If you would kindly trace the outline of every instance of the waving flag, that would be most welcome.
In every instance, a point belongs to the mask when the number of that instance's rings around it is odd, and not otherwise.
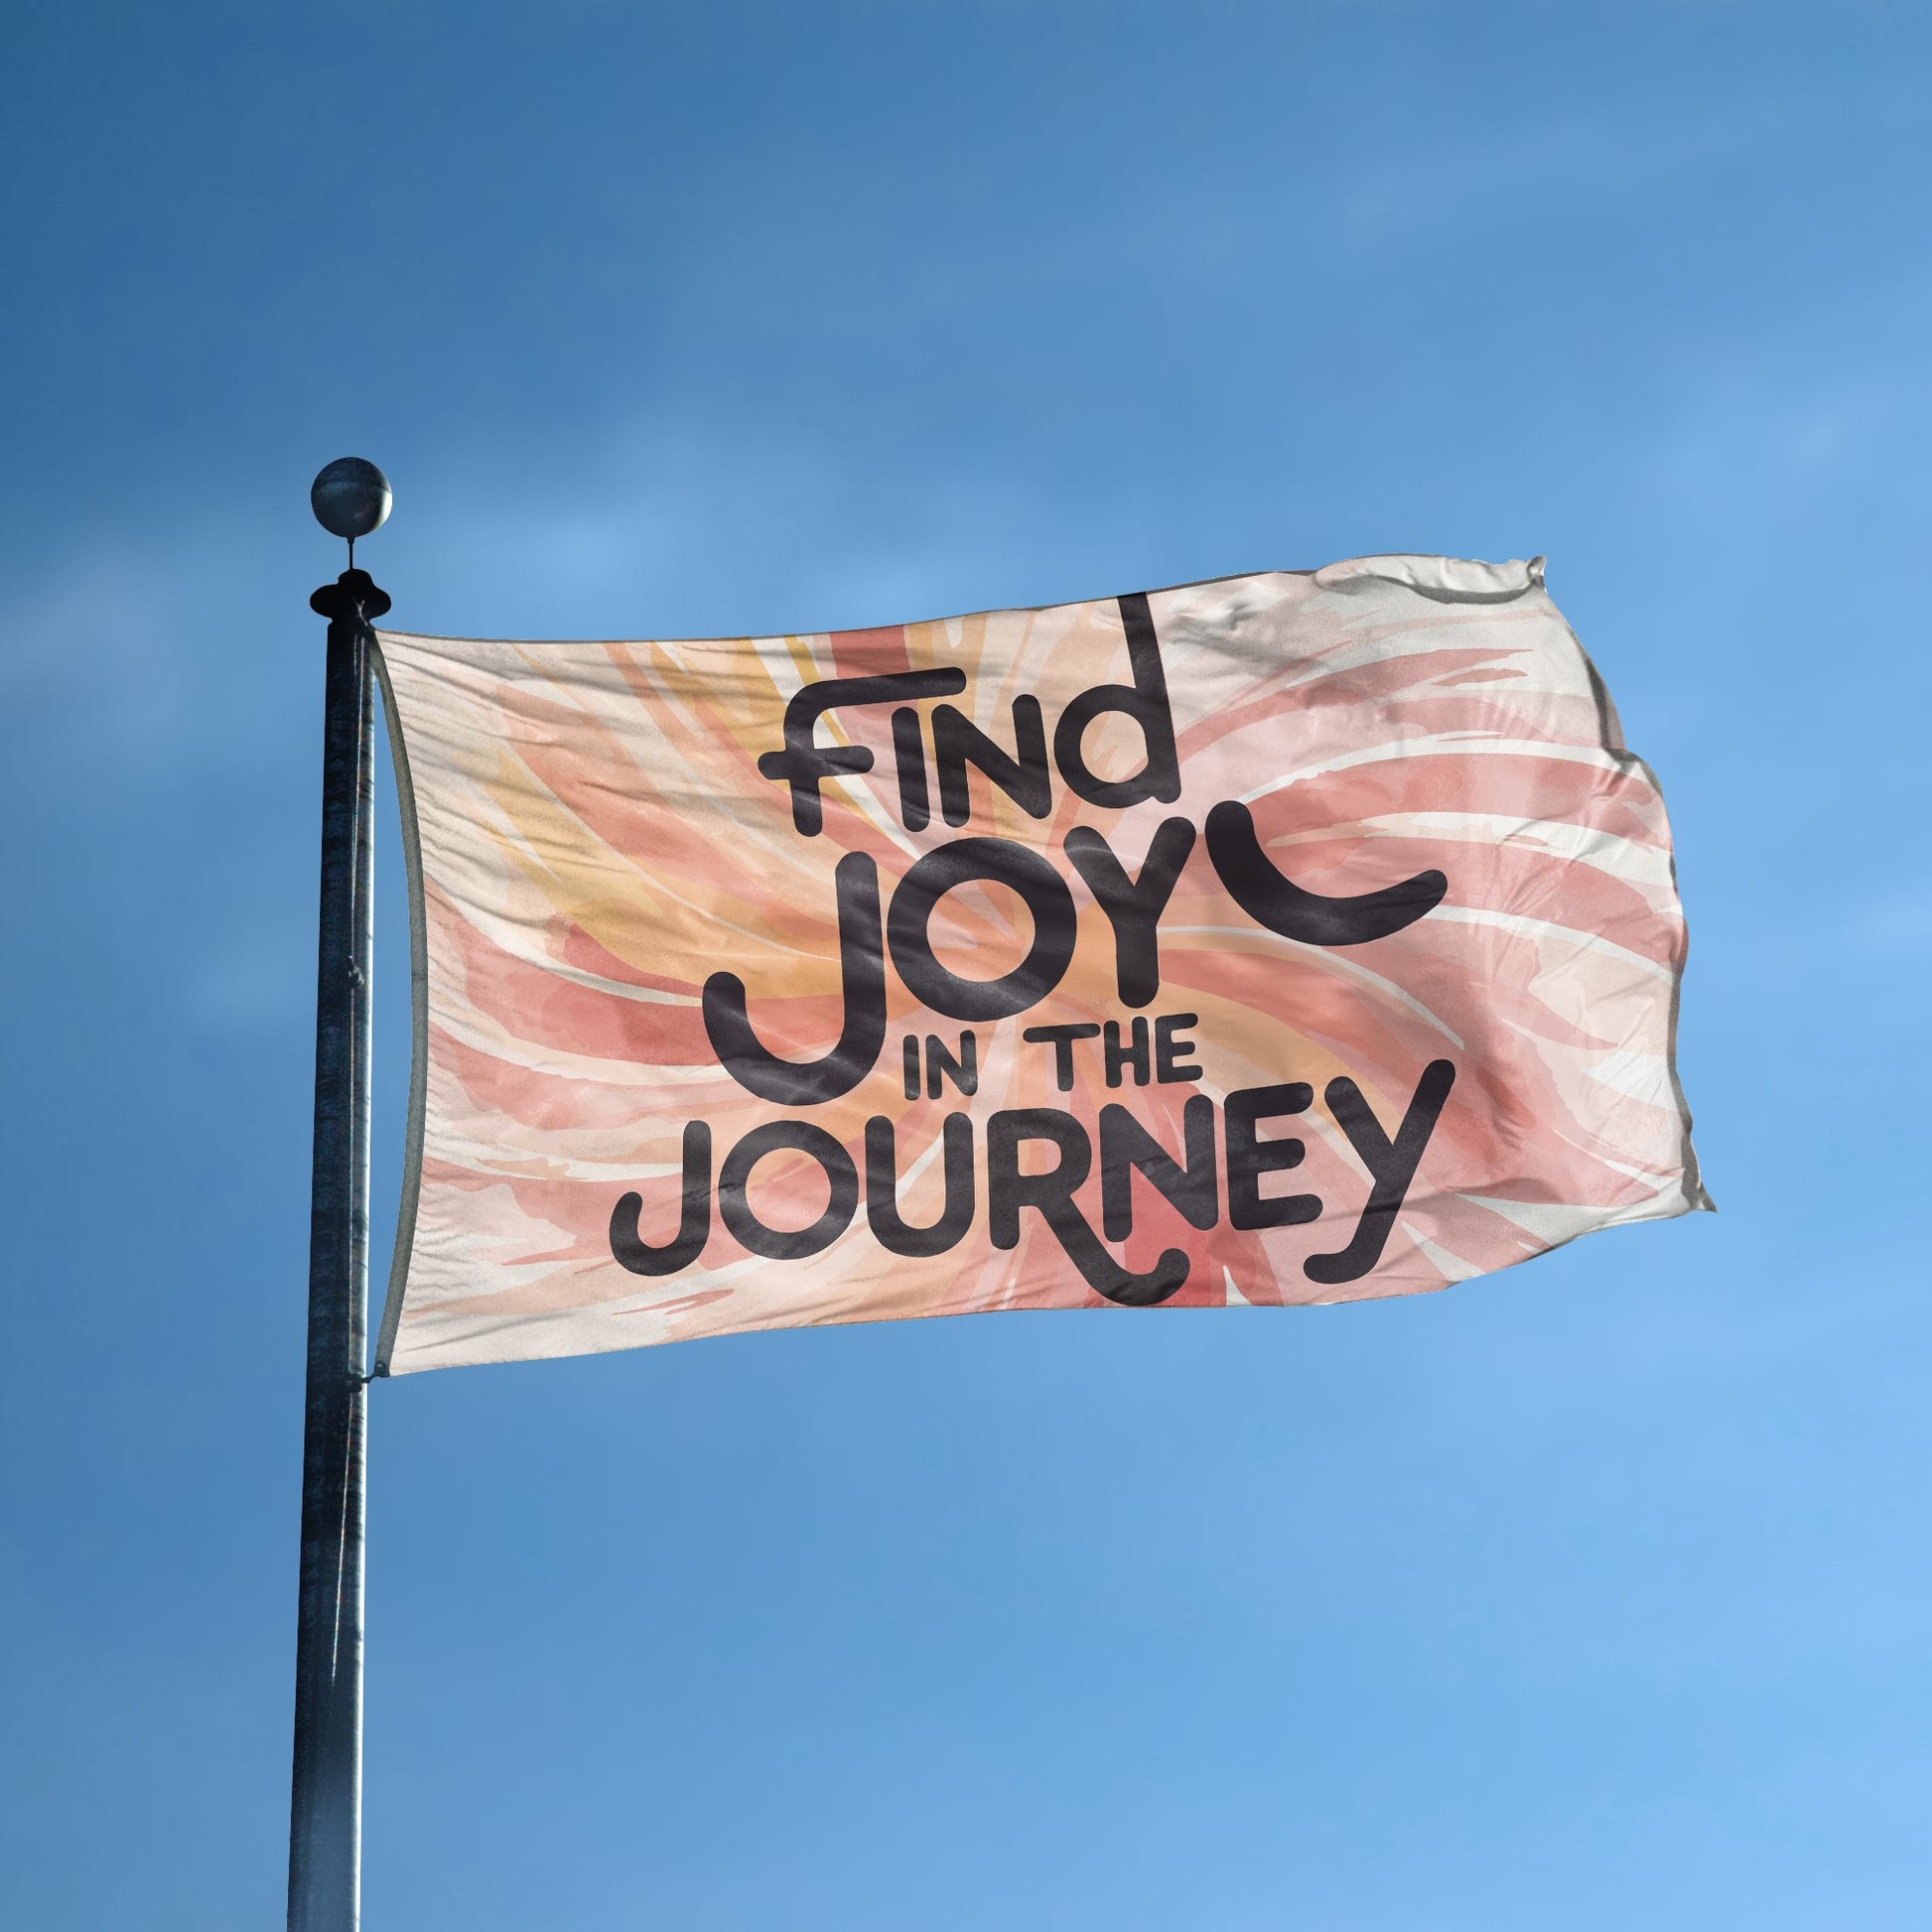
[[[1662,798],[1532,565],[1394,555],[1057,607],[827,634],[679,642],[501,642],[380,633],[415,910],[415,1061],[408,1179],[378,1360],[386,1371],[598,1351],[777,1326],[1020,1309],[1307,1305],[1426,1291],[1531,1257],[1587,1230],[1705,1207],[1672,1054],[1685,938]]]

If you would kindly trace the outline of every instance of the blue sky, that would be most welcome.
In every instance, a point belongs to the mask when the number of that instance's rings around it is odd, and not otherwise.
[[[239,1932],[281,1911],[299,1461],[322,631],[305,599],[341,562],[304,500],[321,463],[355,451],[390,471],[399,507],[364,553],[406,627],[472,634],[679,635],[863,624],[1409,548],[1494,558],[1537,553],[1671,799],[1693,939],[1681,1057],[1719,1215],[1613,1232],[1446,1296],[1324,1311],[911,1322],[413,1378],[373,1392],[366,1921],[473,1932],[1268,1929],[1919,1928],[1932,1910],[1925,1129],[1932,895],[1923,824],[1932,266],[1924,249],[1932,17],[1914,6],[847,5],[219,6],[18,9],[8,28],[0,549],[8,1343],[0,1362],[0,1867],[21,1925]],[[386,833],[378,948],[379,1186],[393,1197],[406,1053],[399,857]]]

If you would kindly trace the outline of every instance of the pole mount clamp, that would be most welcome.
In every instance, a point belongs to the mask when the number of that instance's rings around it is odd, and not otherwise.
[[[344,572],[334,584],[324,585],[314,592],[310,601],[312,610],[333,621],[369,622],[387,614],[391,607],[390,597],[376,585],[366,572],[352,568]]]

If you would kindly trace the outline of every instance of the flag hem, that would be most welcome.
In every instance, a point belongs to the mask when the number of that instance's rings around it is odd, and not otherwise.
[[[391,1262],[373,1369],[376,1376],[388,1376],[405,1297],[420,1196],[425,1130],[428,1065],[428,979],[426,916],[418,819],[406,742],[378,631],[372,659],[380,689],[396,786],[407,885],[411,997],[411,1067],[402,1179]]]
[[[1684,980],[1689,960],[1689,922],[1684,910],[1677,859],[1675,834],[1661,782],[1649,762],[1628,747],[1615,704],[1591,654],[1566,616],[1551,603],[1550,608],[1580,656],[1587,676],[1598,714],[1599,736],[1605,754],[1627,768],[1639,772],[1655,794],[1665,819],[1671,895],[1678,916],[1678,938],[1673,954],[1665,1064],[1680,1125],[1680,1173],[1687,1205],[1678,1212],[1717,1211],[1717,1204],[1705,1184],[1693,1138],[1694,1120],[1679,1069],[1679,1028]]]
[[[1544,587],[1545,558],[1513,559],[1497,564],[1421,552],[1390,552],[1310,568],[1274,568],[1213,576],[1147,588],[1146,596],[1155,597],[1271,577],[1302,577],[1326,590],[1346,590],[1356,582],[1379,580],[1399,583],[1434,602],[1483,604],[1512,602]],[[829,634],[830,625],[752,633],[723,633],[707,637],[636,638],[457,636],[444,632],[408,632],[393,628],[377,633],[407,639],[527,646],[650,643],[658,648],[675,649],[690,645],[744,640],[758,635],[775,640]],[[1012,615],[1036,615],[1068,609],[1080,604],[1112,602],[1110,597],[994,607],[936,618],[897,621],[853,629],[923,627]],[[1425,586],[1394,566],[1434,564],[1476,575],[1459,586],[1449,581],[1449,573],[1438,572],[1436,582]],[[1507,582],[1504,573],[1521,573],[1521,582]]]

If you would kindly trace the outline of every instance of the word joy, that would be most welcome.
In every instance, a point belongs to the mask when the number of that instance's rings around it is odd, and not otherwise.
[[[702,1024],[723,1067],[749,1092],[782,1105],[810,1105],[841,1098],[872,1071],[886,1038],[886,957],[909,992],[933,1012],[964,1022],[992,1022],[1025,1012],[1051,994],[1070,965],[1078,927],[1074,899],[1064,877],[1038,850],[1009,839],[970,835],[928,850],[907,869],[884,908],[876,863],[860,852],[843,856],[834,872],[844,1006],[838,1041],[816,1061],[791,1061],[766,1048],[749,1022],[746,985],[729,970],[709,975],[702,994]],[[972,769],[1037,820],[1052,812],[1052,771],[1081,799],[1106,809],[1179,798],[1181,786],[1173,716],[1148,600],[1144,595],[1119,599],[1134,682],[1093,686],[1066,703],[1048,740],[1042,708],[1031,694],[1013,699],[1010,752],[949,703],[933,709],[929,767],[920,716],[908,701],[962,693],[966,675],[956,667],[823,680],[802,687],[786,704],[781,748],[759,758],[759,773],[790,788],[793,827],[806,838],[821,834],[823,779],[872,769],[869,748],[816,744],[815,723],[834,709],[890,703],[900,815],[910,831],[930,824],[930,772],[935,774],[941,819],[955,828],[970,820]],[[1233,900],[1260,925],[1291,939],[1322,947],[1351,946],[1387,936],[1423,917],[1444,898],[1449,882],[1434,869],[1380,891],[1338,897],[1309,892],[1285,878],[1263,850],[1247,805],[1225,800],[1208,810],[1204,827],[1207,855]],[[1158,924],[1198,836],[1190,820],[1176,815],[1158,826],[1138,875],[1129,874],[1100,830],[1075,826],[1060,849],[1111,923],[1119,998],[1130,1009],[1147,1006],[1161,989]],[[958,976],[936,958],[928,933],[933,910],[944,894],[975,881],[1006,886],[1027,905],[1034,931],[1028,953],[1012,970],[986,981]],[[1133,721],[1146,747],[1141,770],[1119,780],[1097,777],[1083,756],[1086,730],[1108,712]]]

